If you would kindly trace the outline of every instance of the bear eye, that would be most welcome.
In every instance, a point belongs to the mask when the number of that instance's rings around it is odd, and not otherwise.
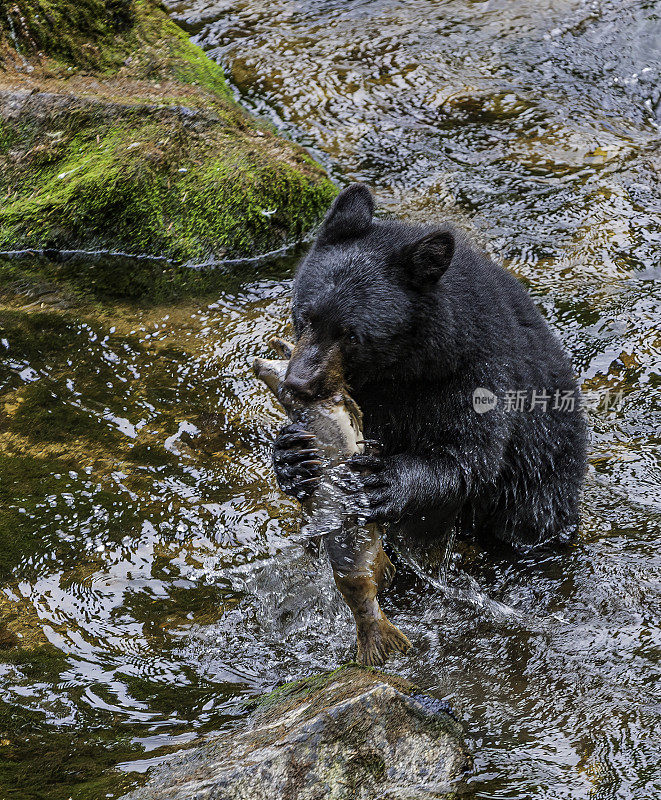
[[[349,344],[354,345],[358,343],[358,338],[355,332],[351,331],[346,331],[345,336],[346,340]]]

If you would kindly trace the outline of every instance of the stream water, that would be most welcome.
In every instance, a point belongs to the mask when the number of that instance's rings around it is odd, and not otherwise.
[[[453,705],[475,753],[475,770],[458,790],[467,798],[646,800],[661,796],[659,658],[661,639],[661,146],[661,6],[658,2],[466,0],[189,0],[170,6],[174,16],[209,54],[222,62],[238,98],[312,151],[339,181],[364,180],[374,188],[381,211],[419,220],[452,218],[524,282],[569,349],[587,396],[592,442],[581,535],[566,552],[517,556],[457,542],[445,574],[432,583],[403,569],[383,608],[415,645],[410,655],[393,658],[388,667]],[[148,309],[112,304],[69,310],[10,298],[0,315],[0,585],[0,700],[0,797],[16,800],[114,797],[172,749],[242,720],[245,700],[281,682],[334,666],[350,657],[354,629],[323,562],[304,556],[296,542],[298,506],[277,491],[270,467],[270,443],[284,415],[250,373],[249,362],[270,336],[286,330],[293,260],[237,269],[223,292],[204,300]]]

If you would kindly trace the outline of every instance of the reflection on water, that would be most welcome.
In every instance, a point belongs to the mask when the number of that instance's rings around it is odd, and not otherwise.
[[[411,656],[394,658],[389,666],[450,701],[467,726],[477,757],[466,795],[477,798],[654,798],[661,790],[653,733],[658,726],[661,538],[659,372],[661,345],[659,141],[659,13],[652,3],[393,0],[305,2],[301,0],[199,1],[173,7],[201,44],[224,63],[240,96],[322,157],[338,177],[367,180],[386,211],[417,219],[452,216],[525,282],[571,351],[587,392],[624,392],[620,405],[590,411],[594,442],[581,538],[566,552],[516,557],[457,541],[442,584],[430,584],[401,563],[399,579],[384,601],[384,611],[413,641]],[[10,296],[0,310],[0,665],[0,752],[6,756],[0,795],[16,798],[104,797],[122,793],[112,766],[120,763],[126,783],[173,748],[242,717],[242,701],[281,680],[299,677],[349,658],[355,637],[350,614],[335,592],[328,566],[296,544],[297,507],[273,487],[269,444],[283,416],[248,364],[286,324],[292,264],[279,261],[268,271],[241,270],[221,294],[203,301],[145,310],[107,304],[68,309],[49,297],[41,304]]]

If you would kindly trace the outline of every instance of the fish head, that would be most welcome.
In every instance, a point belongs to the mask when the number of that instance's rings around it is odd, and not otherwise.
[[[267,359],[258,357],[253,360],[253,370],[257,378],[266,384],[290,416],[299,412],[306,407],[306,403],[287,388],[284,382],[289,362],[288,359]]]
[[[279,401],[290,418],[295,419],[308,418],[311,412],[318,421],[324,417],[335,420],[335,427],[345,428],[347,442],[362,438],[362,415],[359,408],[346,390],[341,369],[332,370],[333,378],[323,396],[313,399],[303,397],[289,387],[287,379],[291,357],[297,346],[284,340],[276,338],[271,340],[269,344],[281,358],[275,359],[254,358],[253,369],[257,377],[266,384]],[[342,416],[346,417],[347,425],[351,428],[351,432],[338,422]]]
[[[253,370],[258,379],[265,383],[270,390],[277,396],[279,395],[286,373],[288,365],[288,361],[283,359],[268,359],[257,357],[253,360]]]

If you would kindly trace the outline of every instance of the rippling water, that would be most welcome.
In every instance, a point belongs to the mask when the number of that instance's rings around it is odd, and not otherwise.
[[[384,602],[384,610],[415,644],[411,655],[392,660],[390,667],[451,702],[466,725],[477,763],[463,790],[466,797],[615,800],[661,795],[658,748],[661,543],[660,363],[661,269],[660,121],[661,5],[650,2],[482,2],[419,0],[214,1],[172,5],[173,14],[226,69],[239,98],[313,151],[340,181],[359,179],[372,184],[382,210],[418,220],[451,217],[525,282],[569,348],[589,399],[593,444],[581,537],[568,552],[519,558],[457,542],[446,574],[431,583],[405,569]],[[351,655],[353,627],[324,562],[304,555],[294,541],[298,507],[274,489],[269,445],[283,415],[247,367],[269,337],[286,329],[292,263],[280,260],[267,271],[240,270],[219,297],[150,310],[107,304],[67,310],[19,296],[6,300],[0,311],[0,700],[1,796],[24,799],[117,796],[122,788],[111,768],[120,763],[127,783],[173,748],[242,718],[242,701],[278,682],[334,666]]]

